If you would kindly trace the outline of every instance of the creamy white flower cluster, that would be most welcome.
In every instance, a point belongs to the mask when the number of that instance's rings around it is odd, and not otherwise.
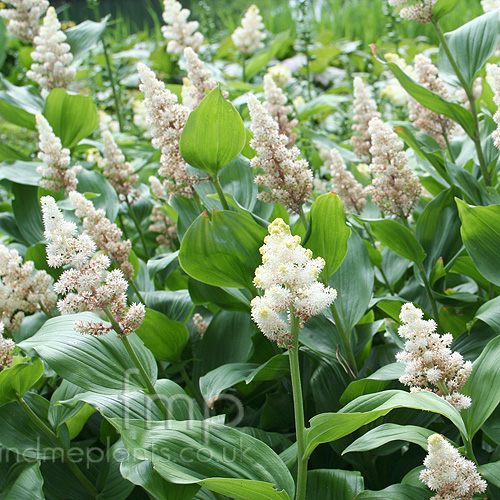
[[[42,311],[50,312],[54,309],[57,299],[52,289],[52,278],[44,271],[37,271],[32,261],[23,262],[22,258],[15,249],[11,250],[0,244],[0,323],[11,332],[16,331],[20,326],[26,314],[31,314]]]
[[[103,209],[96,209],[91,200],[86,199],[83,194],[74,191],[69,194],[69,199],[75,210],[75,215],[82,219],[82,224],[86,234],[90,236],[100,250],[106,253],[114,262],[118,263],[126,279],[130,280],[133,278],[134,272],[132,264],[127,260],[132,247],[130,240],[126,240],[122,241],[123,234],[121,229],[107,218]]]
[[[217,83],[212,77],[212,72],[207,69],[196,53],[192,48],[187,47],[184,51],[188,73],[188,78],[184,80],[182,92],[182,103],[191,111],[196,109],[208,92],[217,87]],[[229,97],[227,91],[222,91],[224,98]]]
[[[231,37],[238,51],[244,54],[251,54],[264,47],[264,43],[261,41],[265,38],[265,34],[261,31],[265,28],[262,22],[262,18],[256,5],[251,5],[243,18],[240,26],[236,28]]]
[[[43,115],[39,114],[36,117],[36,125],[39,135],[39,142],[38,147],[39,149],[38,158],[45,163],[37,167],[37,172],[42,175],[40,186],[51,191],[58,191],[63,189],[66,194],[76,189],[78,180],[76,176],[81,169],[81,165],[75,165],[70,168],[70,151],[66,148],[62,148],[61,140],[54,134],[51,126]]]
[[[406,105],[409,101],[410,96],[395,77],[393,77],[391,73],[387,83],[380,93],[381,97],[387,97],[395,104],[399,106]],[[388,62],[394,62],[406,75],[415,80],[417,79],[417,76],[412,65],[407,64],[405,60],[396,53],[386,53],[384,56]]]
[[[11,365],[13,357],[12,352],[15,347],[15,344],[13,340],[4,338],[3,334],[4,334],[5,330],[4,323],[0,320],[0,371],[5,368],[7,368]]]
[[[320,155],[324,162],[324,166],[330,170],[332,178],[331,181],[332,188],[342,201],[345,209],[348,213],[355,212],[359,214],[363,211],[366,205],[366,200],[364,196],[364,187],[356,180],[351,172],[347,170],[346,165],[338,150],[334,148],[330,150],[324,149],[321,150]]]
[[[193,193],[193,186],[197,181],[197,176],[188,175],[186,171],[186,163],[180,154],[179,143],[181,134],[190,110],[185,106],[177,102],[177,96],[165,88],[165,84],[157,79],[154,73],[146,65],[139,63],[137,67],[141,81],[139,88],[144,94],[144,104],[147,110],[147,122],[151,125],[152,143],[153,147],[161,150],[160,167],[157,174],[165,178],[162,185],[168,194],[178,193],[191,197]]]
[[[492,135],[494,141],[494,145],[500,150],[500,66],[491,64],[487,66],[488,74],[488,80],[492,89],[494,93],[494,97],[493,98],[494,102],[499,108],[496,112],[493,117],[498,126],[496,131]]]
[[[149,227],[150,231],[157,233],[156,240],[159,244],[171,248],[175,247],[173,241],[177,236],[177,226],[175,222],[166,216],[161,207],[153,207],[151,217],[152,223]]]
[[[369,132],[371,136],[372,146],[370,150],[372,160],[369,171],[377,177],[372,180],[372,185],[365,189],[366,194],[371,195],[374,203],[384,212],[399,216],[408,217],[419,201],[422,188],[419,179],[408,163],[408,158],[403,150],[404,145],[395,132],[378,118],[373,118],[369,124]]]
[[[166,25],[161,28],[164,37],[167,41],[167,51],[168,53],[181,55],[186,47],[190,47],[197,53],[204,39],[203,35],[197,31],[199,24],[197,21],[186,21],[191,13],[189,9],[183,9],[181,4],[175,0],[164,0],[164,6],[163,19]]]
[[[354,133],[350,140],[350,143],[357,157],[363,160],[370,161],[371,159],[370,149],[372,145],[371,138],[368,128],[370,120],[374,118],[380,118],[380,114],[377,110],[377,106],[375,100],[371,98],[361,78],[356,76],[353,83],[354,87],[354,113],[352,129]]]
[[[500,9],[500,0],[481,0],[481,4],[484,12],[486,13],[490,12],[494,10]]]
[[[30,69],[27,73],[27,77],[36,82],[40,85],[42,97],[46,97],[53,88],[67,88],[74,79],[76,75],[76,70],[69,66],[73,59],[69,44],[65,43],[66,36],[61,30],[61,26],[54,8],[49,6],[38,35],[33,40],[35,49],[31,55],[33,62]]]
[[[139,178],[128,161],[126,161],[125,157],[117,145],[109,131],[103,131],[102,138],[104,143],[103,156],[97,158],[98,167],[103,170],[103,174],[109,181],[115,189],[118,194],[125,196],[129,196],[133,188],[137,183]]]
[[[40,19],[49,6],[48,0],[9,0],[8,3],[13,7],[9,8],[4,8],[0,10],[0,16],[8,21],[7,30],[15,36],[28,43],[32,42],[35,36],[39,34]]]
[[[136,330],[142,323],[146,311],[142,304],[132,304],[127,311],[126,292],[128,284],[121,270],[117,269],[111,271],[107,270],[111,263],[109,257],[102,253],[96,253],[97,245],[88,233],[78,234],[76,223],[66,221],[51,196],[41,197],[42,212],[45,229],[44,235],[48,242],[47,249],[47,260],[50,267],[72,266],[63,272],[54,286],[54,290],[65,298],[59,300],[57,305],[62,315],[86,311],[97,311],[110,310],[120,325],[120,335],[126,335]],[[86,334],[100,335],[111,330],[111,324],[78,321],[74,324],[76,330]]]
[[[252,311],[252,319],[269,339],[284,347],[289,346],[291,340],[290,325],[290,314],[296,315],[300,322],[300,328],[311,317],[317,315],[324,309],[332,304],[337,295],[337,291],[325,286],[317,280],[326,262],[320,257],[313,259],[311,250],[303,248],[300,244],[300,237],[291,235],[289,226],[281,219],[277,218],[268,227],[269,235],[265,237],[264,244],[260,249],[263,264],[256,269],[254,283],[256,287],[264,290],[264,295],[256,297],[251,301]],[[287,323],[280,315],[289,313]]]
[[[290,138],[279,133],[279,126],[253,94],[249,94],[247,99],[251,120],[250,128],[254,135],[250,143],[251,147],[256,150],[257,154],[251,161],[251,166],[258,169],[262,169],[264,173],[256,176],[255,181],[258,186],[269,189],[258,194],[258,199],[268,202],[276,202],[280,203],[289,210],[298,213],[302,213],[302,205],[307,202],[311,194],[313,185],[313,175],[306,160],[299,160],[300,151],[297,147],[286,148]]]
[[[452,351],[449,347],[454,337],[450,334],[440,335],[436,333],[437,324],[432,320],[422,320],[423,312],[411,303],[405,303],[401,310],[400,319],[403,324],[398,329],[399,336],[406,339],[405,350],[396,355],[397,361],[406,364],[404,375],[399,379],[401,383],[410,386],[412,392],[425,391],[434,392],[447,401],[459,410],[467,408],[471,405],[471,398],[458,392],[464,385],[472,371],[472,363],[464,360],[461,354]]]
[[[287,101],[287,98],[282,89],[277,86],[273,77],[269,72],[264,77],[264,90],[265,100],[263,105],[274,120],[278,123],[279,129],[279,133],[288,137],[287,147],[292,147],[297,138],[297,134],[292,131],[299,123],[297,119],[290,120],[288,116],[292,111],[292,106],[286,105]]]
[[[488,484],[483,480],[478,472],[474,463],[464,458],[441,434],[434,434],[428,437],[428,454],[424,461],[425,469],[420,472],[420,480],[437,494],[429,500],[472,500],[473,495],[485,492]]]
[[[200,337],[202,337],[206,331],[208,327],[208,322],[204,320],[202,316],[198,313],[196,313],[192,316],[192,320],[197,330],[200,335]]]
[[[291,70],[286,66],[282,64],[277,64],[268,68],[267,73],[271,75],[273,79],[277,86],[283,89],[290,81],[291,77]]]
[[[395,7],[401,7],[400,14],[401,18],[408,20],[417,21],[421,23],[431,23],[432,11],[437,0],[389,0],[389,5]]]
[[[420,129],[427,134],[435,138],[441,148],[446,149],[447,146],[444,134],[449,135],[454,125],[453,121],[445,116],[434,112],[428,109],[415,99],[411,97],[409,109],[410,113],[409,116],[416,128]],[[415,58],[414,63],[415,70],[417,74],[417,82],[424,87],[439,95],[449,101],[450,95],[444,83],[438,76],[438,70],[431,60],[422,54],[418,54]]]

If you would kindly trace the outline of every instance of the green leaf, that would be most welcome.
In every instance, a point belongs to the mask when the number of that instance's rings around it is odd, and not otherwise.
[[[162,313],[152,309],[147,308],[145,318],[141,326],[136,332],[137,336],[143,341],[145,346],[150,349],[157,360],[167,361],[172,363],[178,361],[183,350],[189,339],[189,334],[187,328],[181,323],[170,319]]]
[[[352,500],[364,489],[364,481],[360,472],[334,469],[315,469],[307,472],[307,489],[306,498],[309,500]]]
[[[99,172],[82,169],[78,175],[78,191],[82,193],[92,193],[100,195],[91,199],[95,207],[104,209],[106,213],[106,217],[111,221],[115,220],[118,214],[119,204],[118,195],[107,179]]]
[[[96,22],[87,20],[73,27],[66,30],[65,34],[67,38],[66,42],[70,45],[74,61],[81,59],[86,54],[101,40],[107,26],[108,16],[100,22]]]
[[[500,205],[493,205],[486,207],[478,207],[470,206],[460,199],[456,198],[459,213],[462,224],[461,233],[463,242],[470,256],[480,273],[491,282],[500,286],[500,273],[498,267],[498,263],[500,260]]]
[[[478,471],[481,475],[487,482],[496,486],[500,488],[500,461],[495,461],[497,462],[489,463],[485,464],[478,467]]]
[[[315,257],[322,257],[326,263],[322,275],[327,279],[337,270],[342,263],[347,253],[348,240],[351,233],[350,229],[346,224],[343,204],[339,197],[333,193],[328,193],[317,198],[311,207],[310,215],[311,233],[306,245],[310,249],[312,250]]]
[[[433,412],[445,416],[451,420],[462,434],[466,434],[465,425],[458,411],[450,404],[435,394],[428,392],[408,393],[403,391],[391,390],[362,396],[351,402],[338,413],[324,413],[313,417],[310,421],[311,426],[308,430],[306,438],[306,454],[310,455],[319,444],[337,440],[349,434],[380,417],[384,416],[392,410],[398,408],[410,408]]]
[[[45,500],[43,489],[44,480],[40,471],[40,463],[36,462],[28,465],[20,462],[13,467],[22,469],[12,484],[9,484],[8,488],[3,491],[2,497],[6,500],[25,500],[29,498],[31,500]],[[9,471],[9,476],[13,472]]]
[[[247,217],[238,213],[227,211],[213,211],[211,220],[206,212],[200,214],[186,232],[182,240],[179,256],[179,261],[182,268],[186,273],[199,281],[215,286],[254,289],[252,284],[255,270],[261,263],[261,256],[258,250],[263,244],[267,231]]]
[[[417,426],[407,425],[402,425],[387,423],[379,426],[369,431],[355,441],[344,450],[342,454],[353,452],[360,452],[372,450],[390,442],[397,441],[402,441],[417,444],[427,451],[427,440],[429,436],[435,433],[434,431]]]
[[[434,494],[426,488],[417,487],[405,484],[396,484],[379,491],[374,491],[366,490],[360,493],[356,498],[356,500],[425,500],[430,498]]]
[[[44,371],[43,362],[38,358],[26,358],[18,356],[14,356],[13,364],[8,368],[4,368],[0,373],[0,406],[18,399],[40,379]]]
[[[352,329],[365,313],[371,299],[373,291],[374,276],[374,272],[369,259],[368,252],[361,238],[356,232],[352,232],[348,242],[348,248],[347,255],[341,266],[329,280],[329,285],[338,291],[338,296],[335,301],[335,305],[341,319],[342,325],[347,332],[351,332]]]
[[[44,233],[44,229],[37,187],[18,184],[12,184],[12,191],[15,197],[12,203],[12,207],[16,222],[24,240],[30,245],[45,241]]]
[[[472,114],[460,105],[447,101],[440,96],[422,86],[417,83],[403,72],[395,62],[386,62],[386,64],[403,87],[410,95],[427,108],[439,114],[442,114],[450,118],[459,123],[470,137],[474,137],[475,131],[475,123]]]
[[[370,225],[373,235],[383,244],[387,246],[397,254],[402,257],[416,263],[420,263],[425,259],[426,254],[422,246],[418,241],[410,230],[394,220],[388,219],[369,219],[359,218],[360,221],[366,222]]]
[[[500,297],[497,297],[483,304],[477,311],[475,315],[475,319],[482,321],[492,328],[497,335],[500,335]]]
[[[41,96],[37,89],[32,86],[17,87],[2,77],[1,83],[5,90],[0,90],[0,115],[9,122],[14,124],[34,131],[36,130],[35,115],[41,112],[44,106],[45,101]]]
[[[0,164],[0,180],[5,179],[15,183],[23,185],[38,186],[41,178],[41,176],[36,170],[37,166],[41,164],[37,162],[25,161],[16,160],[18,161]]]
[[[70,149],[76,145],[80,140],[89,136],[96,128],[98,124],[98,117],[96,105],[91,97],[78,94],[69,94],[66,90],[56,88],[51,91],[47,98],[43,114],[51,126],[56,136],[60,138],[63,146]]]
[[[467,429],[470,440],[493,412],[500,402],[500,363],[498,362],[500,355],[500,337],[496,337],[487,344],[480,356],[474,363],[472,373],[461,391],[464,394],[471,396],[472,404],[468,409],[462,410],[462,413]]]
[[[48,320],[34,336],[18,344],[21,349],[28,351],[34,348],[41,358],[45,360],[56,373],[74,384],[86,390],[106,394],[116,394],[127,391],[145,389],[144,384],[126,350],[122,342],[113,331],[99,337],[84,335],[73,330],[74,322],[78,320],[88,322],[102,322],[101,318],[91,313],[80,313],[56,317]],[[134,333],[128,337],[150,380],[154,383],[157,375],[157,366],[152,354]]]
[[[495,10],[475,18],[452,32],[445,34],[448,46],[453,57],[458,63],[461,72],[468,84],[471,85],[477,75],[481,70],[489,59],[494,55],[500,42],[500,27],[498,17],[498,11]],[[441,76],[451,75],[454,80],[458,80],[443,48],[441,46],[439,54],[438,63],[439,71]]]
[[[222,96],[221,90],[218,86],[209,93],[195,110],[191,112],[181,134],[179,146],[181,154],[188,164],[204,171],[210,176],[216,177],[219,171],[237,157],[244,147],[246,139],[246,132],[242,119],[235,107]]]
[[[432,15],[434,20],[437,21],[447,14],[453,11],[458,4],[460,0],[438,0],[434,6],[432,10]]]
[[[205,421],[188,421],[184,422],[170,421],[167,429],[163,422],[153,422],[145,429],[142,421],[130,421],[124,426],[117,420],[112,421],[118,426],[126,447],[130,453],[139,458],[146,456],[151,460],[155,469],[163,478],[174,483],[185,484],[199,483],[210,489],[234,498],[241,498],[245,500],[286,500],[293,497],[294,489],[294,481],[289,471],[275,452],[262,442],[236,429]]]

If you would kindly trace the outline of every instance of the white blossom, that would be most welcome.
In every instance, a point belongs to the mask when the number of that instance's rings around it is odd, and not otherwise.
[[[497,130],[493,132],[492,136],[494,140],[494,145],[500,150],[500,66],[491,64],[487,66],[488,80],[494,94],[493,98],[494,102],[499,108],[493,116],[494,120],[497,124]]]
[[[262,17],[259,13],[259,8],[255,5],[251,5],[243,18],[240,26],[236,28],[231,37],[238,51],[244,54],[251,54],[264,47],[264,43],[261,41],[265,38],[265,34],[261,31],[265,28],[262,22]]]
[[[16,345],[13,340],[4,338],[5,327],[4,323],[0,320],[0,371],[5,368],[7,368],[11,365],[13,357],[12,356],[12,352]]]
[[[200,337],[202,337],[206,331],[208,327],[208,322],[204,320],[202,316],[198,313],[195,313],[192,318],[192,320],[197,330],[200,335]]]
[[[487,13],[495,10],[500,9],[500,0],[481,0],[481,4],[484,12]]]
[[[39,35],[35,37],[33,41],[35,48],[31,55],[33,62],[30,69],[27,73],[27,77],[35,81],[40,85],[42,96],[46,97],[53,88],[67,88],[74,79],[76,75],[76,70],[68,65],[71,64],[73,57],[71,53],[69,44],[65,43],[66,36],[61,30],[61,25],[57,17],[56,11],[53,7],[49,7],[43,21],[43,24],[39,31]]]
[[[34,37],[38,35],[40,26],[40,19],[49,6],[49,0],[9,0],[8,3],[13,7],[9,8],[4,8],[0,10],[0,16],[8,21],[7,27],[8,31],[25,42],[32,43]]]
[[[286,66],[282,64],[277,64],[268,68],[267,73],[271,75],[274,81],[278,87],[283,88],[290,82],[291,76],[291,70]]]
[[[401,7],[399,14],[404,19],[417,21],[421,23],[431,23],[432,11],[437,0],[389,0],[389,5],[395,7]]]

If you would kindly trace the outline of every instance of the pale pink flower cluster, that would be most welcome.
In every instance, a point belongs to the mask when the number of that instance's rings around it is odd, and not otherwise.
[[[30,69],[27,73],[27,77],[39,84],[41,88],[41,93],[43,97],[47,97],[51,90],[55,88],[67,88],[74,79],[76,75],[76,70],[69,66],[73,59],[69,44],[65,43],[66,36],[61,30],[61,25],[57,17],[56,11],[53,7],[49,7],[45,16],[38,35],[33,40],[35,49],[31,55],[33,62]]]
[[[0,322],[9,332],[14,332],[20,327],[25,315],[43,311],[49,312],[53,310],[57,299],[52,289],[52,278],[44,271],[36,270],[32,261],[23,262],[22,258],[15,249],[11,250],[0,244]]]
[[[364,196],[364,187],[356,180],[351,172],[347,170],[346,165],[338,150],[334,148],[330,150],[324,149],[321,150],[320,155],[324,162],[324,166],[330,170],[332,178],[331,180],[332,188],[342,201],[346,211],[350,213],[355,212],[361,214],[366,205],[366,200]]]
[[[471,500],[475,494],[484,493],[487,487],[486,481],[482,479],[476,468],[475,464],[461,455],[441,434],[434,434],[428,437],[428,454],[424,461],[425,469],[420,472],[420,480],[437,494],[429,500]]]
[[[488,77],[490,85],[494,93],[494,97],[493,98],[494,102],[499,108],[496,112],[493,117],[498,126],[496,131],[492,135],[494,141],[494,145],[500,150],[500,66],[491,64],[492,65],[488,65]]]
[[[187,47],[184,51],[188,73],[188,80],[183,86],[183,91],[182,96],[184,105],[191,111],[196,109],[208,92],[217,87],[217,83],[212,77],[212,72],[207,69],[196,53],[191,47]],[[227,91],[222,91],[224,98],[229,97]]]
[[[170,194],[178,193],[191,197],[193,193],[193,184],[198,183],[197,176],[188,175],[186,171],[186,163],[180,154],[179,143],[181,134],[190,110],[185,106],[177,102],[177,96],[165,88],[165,84],[157,79],[154,73],[146,65],[139,63],[137,67],[141,81],[139,88],[144,94],[144,104],[147,110],[147,122],[151,125],[152,145],[156,148],[161,150],[160,167],[157,174],[165,178],[163,182],[164,189]]]
[[[40,19],[47,9],[49,5],[48,0],[9,0],[8,3],[13,7],[9,8],[4,8],[0,10],[0,16],[8,21],[7,30],[12,34],[25,42],[30,43],[33,41],[34,37],[38,35],[40,24]]]
[[[400,382],[411,387],[411,392],[425,391],[434,392],[447,401],[459,410],[467,408],[471,405],[471,398],[458,392],[464,385],[472,371],[472,363],[464,360],[461,354],[452,351],[449,347],[454,337],[450,334],[440,335],[436,333],[437,324],[432,320],[422,320],[423,312],[411,303],[405,303],[401,309],[400,318],[402,325],[398,330],[399,336],[406,339],[405,350],[396,355],[397,361],[406,364],[404,375],[399,378]]]
[[[121,270],[117,269],[108,272],[110,261],[109,257],[102,253],[96,253],[97,245],[87,233],[77,234],[76,223],[66,221],[51,196],[41,197],[42,212],[47,242],[47,259],[50,267],[72,266],[63,272],[54,286],[54,290],[65,298],[59,300],[57,306],[62,314],[69,314],[86,311],[109,311],[120,325],[120,335],[126,335],[136,330],[144,320],[145,310],[143,304],[132,304],[127,311],[126,292],[128,285]],[[79,332],[98,335],[111,331],[112,326],[100,323],[77,321],[74,326]]]
[[[432,11],[437,0],[389,0],[389,5],[395,7],[402,7],[399,13],[400,13],[401,18],[422,23],[430,23],[432,18]]]
[[[200,337],[203,337],[208,327],[208,322],[204,320],[202,316],[198,313],[195,313],[192,318],[192,320],[197,330],[200,335]]]
[[[419,201],[422,186],[417,176],[408,163],[408,158],[403,150],[404,145],[395,132],[378,118],[373,118],[369,124],[369,132],[371,136],[372,146],[370,150],[372,160],[369,171],[377,177],[372,180],[372,185],[365,189],[366,194],[371,195],[374,203],[384,212],[399,216],[408,217]]]
[[[163,19],[166,25],[161,28],[164,37],[167,41],[167,52],[173,54],[181,55],[186,47],[190,47],[197,53],[204,39],[203,35],[197,31],[199,24],[197,21],[186,21],[191,13],[189,9],[183,9],[181,4],[175,0],[164,0],[164,6]]]
[[[0,371],[5,368],[8,368],[11,364],[13,359],[12,352],[16,346],[13,340],[4,338],[3,334],[5,330],[4,323],[0,320]]]
[[[299,236],[292,236],[288,225],[281,219],[277,217],[268,227],[269,235],[265,237],[264,244],[260,249],[263,264],[255,270],[254,286],[264,290],[264,295],[255,297],[251,302],[252,310],[252,319],[267,337],[281,346],[288,347],[291,341],[290,324],[290,314],[296,315],[300,322],[300,328],[311,317],[317,315],[324,309],[332,304],[337,295],[337,291],[325,286],[317,280],[326,262],[320,257],[312,259],[312,251],[301,246]],[[288,321],[284,320],[281,315],[288,313]]]
[[[262,18],[256,5],[251,5],[243,18],[240,26],[236,28],[231,37],[238,51],[244,54],[251,54],[264,47],[264,43],[261,41],[265,38],[265,34],[261,31],[265,28],[262,22]]]
[[[349,141],[357,157],[363,160],[371,161],[370,149],[372,145],[371,138],[368,128],[370,120],[374,118],[380,118],[380,114],[377,110],[377,106],[375,100],[371,98],[361,78],[356,76],[354,79],[354,113],[352,129],[354,134]]]
[[[447,145],[444,135],[448,136],[454,125],[453,120],[441,114],[436,113],[428,109],[415,99],[411,98],[409,105],[409,116],[416,128],[420,129],[427,134],[435,138],[441,148],[446,149]],[[417,82],[424,87],[439,95],[446,100],[450,99],[449,93],[444,83],[438,76],[438,70],[431,60],[422,54],[418,54],[415,58],[414,63],[415,70],[417,74]]]
[[[97,164],[103,170],[103,174],[109,181],[115,189],[117,193],[126,197],[130,194],[133,188],[137,183],[139,178],[137,174],[135,174],[133,169],[129,162],[127,162],[124,155],[117,145],[109,131],[102,132],[102,138],[104,142],[103,157],[98,157]]]
[[[86,234],[90,236],[100,250],[106,253],[114,262],[118,263],[126,279],[130,280],[133,278],[134,272],[132,264],[127,260],[132,247],[131,242],[127,240],[122,241],[123,234],[121,229],[107,218],[103,209],[96,209],[91,200],[86,199],[84,195],[75,191],[69,193],[69,198],[71,203],[75,209],[75,215],[82,219],[82,224]]]
[[[255,181],[258,186],[269,189],[259,193],[258,198],[266,202],[276,202],[280,203],[289,210],[296,213],[301,213],[303,204],[307,202],[311,194],[313,185],[313,175],[306,160],[299,160],[300,151],[297,147],[287,148],[286,146],[289,140],[287,136],[279,134],[279,128],[278,124],[253,94],[248,94],[248,107],[250,112],[251,122],[250,128],[254,135],[250,143],[251,147],[256,150],[257,154],[251,161],[251,166],[258,169],[262,169],[264,173],[256,176]]]
[[[275,82],[273,76],[268,72],[264,77],[264,90],[265,100],[263,105],[269,113],[278,124],[279,128],[279,133],[288,137],[287,147],[292,147],[297,138],[297,134],[292,131],[299,123],[297,119],[289,120],[288,116],[292,111],[292,106],[286,105],[287,99],[282,90]]]
[[[153,223],[148,227],[151,232],[158,233],[155,240],[160,244],[173,249],[173,241],[177,236],[177,226],[175,222],[166,216],[160,207],[153,207],[151,219]]]
[[[75,190],[78,181],[76,177],[78,172],[81,170],[81,166],[77,165],[70,167],[70,151],[66,148],[62,148],[61,140],[55,136],[50,125],[43,115],[39,114],[36,117],[36,125],[39,135],[39,142],[38,146],[39,150],[38,157],[44,164],[37,167],[37,172],[43,176],[40,182],[41,187],[51,191],[58,191],[62,189],[67,193]]]

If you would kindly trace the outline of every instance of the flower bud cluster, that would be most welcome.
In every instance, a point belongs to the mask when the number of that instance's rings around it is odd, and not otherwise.
[[[55,88],[67,88],[74,79],[76,75],[76,70],[69,66],[73,59],[69,44],[65,43],[66,36],[61,30],[61,25],[57,17],[56,11],[53,7],[49,7],[38,35],[33,40],[35,48],[31,55],[33,62],[30,69],[27,73],[27,77],[37,82],[41,88],[41,93],[43,97],[47,97],[51,90]]]
[[[145,65],[140,62],[137,66],[141,82],[139,88],[144,94],[144,104],[147,110],[147,122],[151,125],[152,143],[153,147],[161,150],[160,167],[157,174],[165,178],[162,185],[169,194],[179,193],[191,197],[193,193],[193,184],[197,183],[197,176],[188,175],[186,171],[186,163],[181,155],[179,146],[180,136],[185,125],[189,114],[189,108],[177,102],[177,96],[165,88],[165,84],[157,79],[154,73]]]
[[[455,123],[451,119],[441,114],[436,113],[428,109],[412,97],[409,104],[410,116],[416,128],[420,129],[427,134],[435,138],[441,148],[446,149],[447,146],[445,136],[449,135]],[[451,99],[449,93],[444,83],[438,76],[438,70],[431,60],[422,54],[418,54],[415,58],[414,63],[415,70],[417,74],[417,82],[424,87],[446,99],[447,100]]]
[[[324,162],[324,166],[330,170],[332,178],[331,181],[332,188],[342,201],[346,211],[350,213],[355,212],[361,214],[366,205],[366,200],[364,196],[364,187],[354,177],[352,173],[347,169],[345,163],[338,150],[334,148],[330,150],[322,149],[320,156]]]
[[[491,64],[487,66],[488,80],[492,89],[494,93],[493,102],[498,106],[498,110],[496,112],[493,117],[494,120],[497,124],[497,130],[493,132],[492,136],[494,141],[494,145],[500,150],[500,66]]]
[[[16,345],[13,340],[4,338],[5,327],[3,322],[0,320],[0,371],[5,368],[8,368],[11,364],[13,359],[12,352]]]
[[[0,324],[10,332],[14,332],[20,327],[25,315],[43,311],[49,312],[55,308],[57,298],[52,289],[52,278],[44,271],[37,271],[32,261],[23,262],[22,258],[16,250],[9,250],[5,245],[0,245]]]
[[[117,145],[109,131],[102,132],[102,138],[104,142],[103,157],[99,157],[97,161],[99,168],[103,169],[103,174],[110,182],[118,194],[125,196],[129,196],[133,188],[137,184],[139,177],[135,174],[133,169],[129,162],[127,162],[124,155]]]
[[[290,314],[296,315],[300,322],[300,328],[311,317],[317,315],[324,309],[332,304],[337,295],[336,290],[326,287],[317,280],[325,264],[324,260],[320,257],[313,259],[311,250],[303,248],[300,244],[300,237],[291,235],[289,226],[281,219],[277,218],[268,227],[269,235],[265,237],[264,244],[260,249],[263,264],[255,270],[254,286],[264,290],[264,295],[256,297],[251,301],[252,311],[252,318],[264,334],[271,340],[283,347],[288,347],[291,341],[290,324]],[[289,312],[288,321],[284,320],[281,316]]]
[[[424,461],[425,469],[420,472],[420,480],[437,494],[429,500],[471,500],[475,494],[484,493],[487,487],[487,483],[482,479],[473,462],[464,458],[441,434],[434,434],[428,437],[428,454]]]
[[[251,147],[256,150],[257,154],[251,161],[251,166],[258,169],[262,169],[264,173],[256,176],[255,181],[258,186],[268,189],[257,194],[259,199],[266,202],[276,202],[280,203],[289,210],[301,214],[303,204],[307,202],[311,194],[313,185],[313,176],[306,160],[299,160],[300,151],[297,147],[286,148],[289,141],[288,137],[279,133],[279,126],[253,94],[248,94],[248,107],[250,112],[251,122],[250,128],[254,135],[250,143]]]
[[[164,0],[164,6],[163,19],[166,25],[161,28],[164,37],[167,41],[167,52],[173,54],[181,55],[186,47],[190,47],[197,53],[204,39],[203,35],[197,31],[199,24],[197,21],[186,21],[191,13],[189,9],[183,9],[181,4],[175,0]]]
[[[425,391],[434,392],[447,401],[459,410],[467,408],[472,404],[470,398],[458,392],[464,385],[472,371],[472,363],[464,360],[461,354],[452,351],[449,347],[453,339],[451,334],[440,335],[436,333],[437,324],[432,320],[422,320],[423,312],[411,303],[403,304],[400,315],[400,319],[403,324],[398,329],[399,336],[406,339],[405,350],[396,355],[397,361],[406,364],[404,375],[399,379],[401,383],[410,386],[412,392]]]
[[[170,248],[174,247],[173,241],[177,236],[177,226],[175,222],[166,216],[160,207],[153,207],[151,219],[152,223],[149,227],[150,231],[157,233],[156,240],[159,244]]]
[[[372,146],[370,150],[372,157],[370,168],[371,173],[378,177],[372,179],[372,185],[367,187],[365,193],[372,196],[372,201],[384,212],[399,216],[408,217],[419,201],[422,187],[418,178],[408,163],[408,159],[403,149],[404,145],[395,132],[378,118],[373,118],[369,124],[369,132],[371,136]]]
[[[109,257],[102,253],[96,253],[97,245],[87,232],[77,235],[77,227],[75,223],[66,221],[51,196],[44,196],[41,200],[43,219],[47,242],[47,259],[50,267],[72,266],[63,272],[54,286],[56,293],[65,296],[56,304],[63,315],[86,311],[109,311],[120,325],[120,335],[126,335],[136,330],[144,320],[145,310],[143,304],[132,304],[127,311],[126,292],[128,285],[121,270],[117,269],[111,271],[107,270],[111,263]],[[109,324],[79,321],[75,323],[75,328],[82,333],[100,335],[112,330]]]
[[[290,69],[286,66],[282,64],[277,64],[268,68],[267,73],[271,75],[273,79],[277,86],[283,89],[290,81],[292,75]]]
[[[368,162],[371,158],[370,149],[372,145],[371,138],[368,128],[371,118],[380,118],[380,114],[377,110],[376,102],[372,99],[367,91],[361,77],[354,77],[354,113],[352,129],[355,133],[350,140],[351,145],[357,157]]]
[[[282,90],[275,82],[273,76],[268,72],[264,77],[264,89],[265,101],[263,105],[274,120],[278,123],[279,129],[279,134],[287,136],[289,140],[288,139],[287,147],[292,147],[297,138],[297,134],[292,131],[299,123],[297,119],[289,120],[288,116],[292,111],[292,106],[286,105],[287,99]]]
[[[251,54],[264,47],[264,43],[261,41],[265,38],[265,34],[261,31],[265,28],[262,22],[262,18],[256,5],[251,5],[243,18],[240,26],[236,28],[231,37],[238,51],[244,54]]]
[[[76,189],[78,181],[76,176],[81,169],[81,165],[75,165],[70,168],[70,151],[66,148],[62,148],[61,140],[55,136],[50,125],[43,115],[39,114],[36,117],[36,125],[39,135],[39,149],[38,158],[45,163],[37,167],[37,172],[43,176],[40,182],[41,187],[51,191],[58,191],[62,189],[66,194]]]
[[[192,320],[201,338],[204,335],[209,325],[208,324],[199,313],[195,313],[192,318]]]
[[[389,0],[389,5],[395,7],[401,7],[400,14],[401,18],[422,23],[430,23],[432,18],[432,11],[437,0]]]
[[[7,30],[12,34],[23,41],[28,43],[32,43],[34,37],[38,35],[40,26],[40,19],[49,6],[49,0],[9,0],[8,3],[13,7],[0,9],[0,16],[8,21]]]

